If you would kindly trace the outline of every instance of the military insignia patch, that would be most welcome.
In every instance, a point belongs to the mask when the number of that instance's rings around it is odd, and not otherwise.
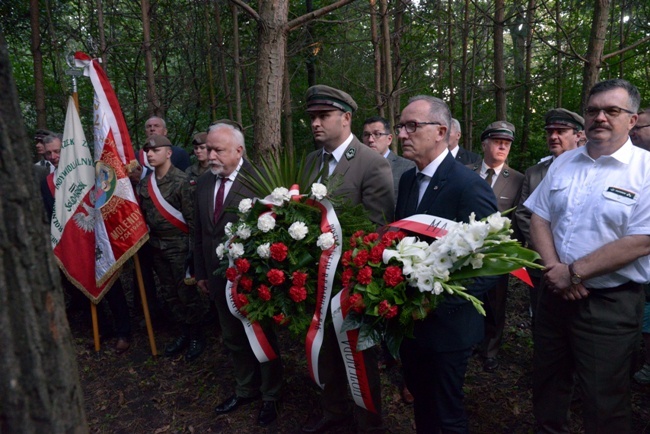
[[[350,160],[355,157],[356,151],[356,149],[355,148],[351,148],[346,151],[345,156],[347,160]]]

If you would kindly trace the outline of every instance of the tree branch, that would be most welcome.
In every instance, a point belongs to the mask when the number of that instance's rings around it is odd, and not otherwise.
[[[626,52],[646,42],[650,41],[650,36],[648,36],[636,42],[629,46],[623,48],[614,52],[603,55],[602,58],[603,61],[609,59],[609,58],[617,56]]]
[[[255,21],[260,22],[260,18],[259,14],[246,3],[241,0],[228,0],[232,3],[240,7],[250,15]]]
[[[317,10],[303,15],[291,21],[287,25],[287,30],[290,31],[295,29],[314,19],[326,14],[341,7],[351,3],[356,0],[340,0],[328,6],[326,6]],[[230,0],[233,1],[241,1],[239,0]]]

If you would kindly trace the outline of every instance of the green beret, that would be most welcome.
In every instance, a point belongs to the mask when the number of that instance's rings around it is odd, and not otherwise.
[[[309,88],[306,94],[307,112],[324,111],[329,111],[337,109],[346,112],[352,112],[356,111],[358,107],[357,104],[349,94],[343,91],[324,85],[316,85]]]
[[[503,139],[511,141],[514,141],[515,128],[514,125],[506,121],[497,121],[488,125],[481,135],[481,141],[488,139]]]
[[[199,145],[204,144],[206,143],[207,133],[205,132],[202,132],[198,133],[193,136],[192,145],[195,146]]]
[[[581,131],[584,129],[584,118],[578,114],[562,108],[556,108],[547,112],[545,116],[545,129],[569,128]]]
[[[147,140],[143,148],[145,152],[150,149],[154,148],[163,147],[172,147],[171,143],[167,137],[160,135],[151,135]]]

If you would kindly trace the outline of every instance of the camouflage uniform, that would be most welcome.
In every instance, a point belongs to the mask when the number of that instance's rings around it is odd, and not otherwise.
[[[187,174],[172,165],[166,175],[156,182],[161,194],[170,205],[181,212],[189,228],[189,235],[183,232],[163,217],[155,206],[148,190],[148,184],[153,173],[142,181],[140,187],[141,206],[150,231],[149,243],[153,251],[154,270],[159,278],[162,294],[176,321],[189,326],[198,325],[202,320],[208,308],[207,303],[196,286],[189,286],[184,283],[187,256],[193,246],[193,203],[194,189],[190,184]]]
[[[209,166],[205,168],[201,167],[197,161],[196,163],[186,169],[185,172],[188,176],[190,180],[190,185],[195,186],[199,177],[204,173],[209,170]]]

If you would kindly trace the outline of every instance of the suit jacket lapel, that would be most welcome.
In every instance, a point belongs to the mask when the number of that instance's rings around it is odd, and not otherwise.
[[[508,172],[510,168],[505,163],[495,182],[493,187],[493,191],[497,199],[498,200],[502,192],[508,183],[508,177],[504,175]]]

